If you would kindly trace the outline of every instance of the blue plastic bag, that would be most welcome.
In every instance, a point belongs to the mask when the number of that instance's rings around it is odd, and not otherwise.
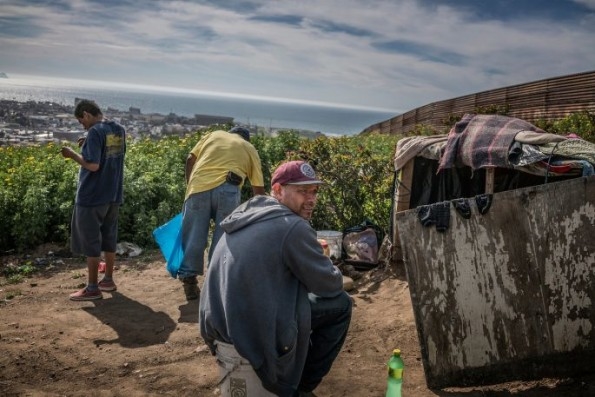
[[[153,235],[166,261],[166,268],[173,278],[176,278],[184,256],[184,253],[182,245],[182,220],[183,214],[179,212],[179,214],[154,230]]]

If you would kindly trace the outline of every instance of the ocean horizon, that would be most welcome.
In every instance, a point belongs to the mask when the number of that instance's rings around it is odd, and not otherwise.
[[[154,86],[148,86],[51,78],[38,76],[8,75],[8,78],[0,78],[0,99],[23,102],[30,101],[58,103],[64,105],[74,105],[75,98],[94,99],[102,109],[112,108],[125,111],[132,107],[139,108],[143,114],[157,113],[166,115],[172,112],[180,116],[191,117],[197,114],[233,117],[236,124],[256,126],[274,129],[286,129],[307,130],[332,135],[355,135],[372,125],[390,119],[398,114],[385,109],[363,108],[340,105],[319,103],[314,101],[297,101],[288,99],[255,97],[237,94],[214,93]]]

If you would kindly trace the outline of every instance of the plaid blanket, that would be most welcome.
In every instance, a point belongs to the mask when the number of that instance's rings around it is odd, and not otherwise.
[[[461,120],[450,130],[444,152],[441,159],[438,171],[458,165],[465,165],[470,167],[474,170],[486,167],[494,167],[513,168],[508,159],[508,152],[517,134],[522,131],[546,132],[521,119],[497,115],[485,115],[465,114]]]

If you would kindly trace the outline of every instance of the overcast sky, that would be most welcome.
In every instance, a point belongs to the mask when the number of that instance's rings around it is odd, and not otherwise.
[[[143,0],[2,0],[0,4],[0,72],[91,80],[170,87],[204,91],[279,98],[387,109],[399,114],[430,103],[477,92],[554,77],[595,70],[595,0],[461,0],[447,1],[425,0],[259,0],[165,1]]]

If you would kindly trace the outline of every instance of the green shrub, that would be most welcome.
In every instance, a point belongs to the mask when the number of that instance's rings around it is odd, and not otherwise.
[[[581,112],[570,115],[563,119],[554,122],[553,127],[551,132],[561,134],[566,134],[573,133],[586,140],[593,142],[595,142],[595,115],[588,112]]]
[[[119,240],[131,242],[141,246],[154,246],[152,231],[157,227],[182,210],[185,188],[185,178],[184,173],[186,157],[194,145],[201,138],[200,133],[186,137],[172,137],[164,138],[158,141],[148,139],[128,145],[125,164],[124,193],[124,203],[120,209],[119,228]]]
[[[271,173],[281,161],[295,159],[305,159],[311,163],[326,183],[320,192],[312,223],[316,229],[341,230],[369,219],[388,232],[394,175],[392,162],[396,143],[399,137],[375,134],[333,138],[321,136],[315,139],[305,139],[293,131],[284,131],[273,137],[258,135],[251,139],[262,160],[265,188],[269,191]],[[69,240],[70,221],[76,190],[76,183],[79,167],[75,162],[62,158],[59,147],[54,144],[37,146],[0,147],[0,224],[3,228],[0,238],[0,252],[25,250],[46,242],[65,243]],[[184,167],[187,155],[205,132],[229,126],[214,126],[209,129],[184,137],[173,137],[129,143],[125,164],[124,201],[120,211],[119,240],[131,242],[147,248],[156,246],[151,232],[182,210],[185,191]],[[583,112],[571,115],[561,120],[549,122],[545,130],[554,133],[575,133],[591,142],[595,141],[595,115]],[[414,134],[421,135],[432,134],[432,129],[417,125]],[[243,201],[251,196],[251,187],[245,186],[242,195]]]
[[[573,133],[581,137],[583,139],[595,143],[595,114],[587,112],[577,112],[559,120],[547,120],[543,119],[539,120],[535,123],[536,126],[548,132],[558,134],[565,135]]]
[[[317,206],[311,222],[316,229],[342,230],[347,227],[359,224],[365,219],[369,219],[388,231],[392,192],[391,188],[394,174],[392,163],[392,158],[397,138],[387,135],[371,135],[365,136],[330,138],[323,137],[303,142],[300,151],[288,156],[294,159],[300,158],[309,161],[326,183],[319,193]]]
[[[16,249],[21,250],[47,241],[64,240],[68,234],[64,225],[69,222],[76,184],[77,167],[71,167],[60,154],[60,149],[54,144],[39,146],[11,147],[0,147],[0,179],[3,183],[0,188],[0,221],[4,230],[0,238],[0,250]]]

